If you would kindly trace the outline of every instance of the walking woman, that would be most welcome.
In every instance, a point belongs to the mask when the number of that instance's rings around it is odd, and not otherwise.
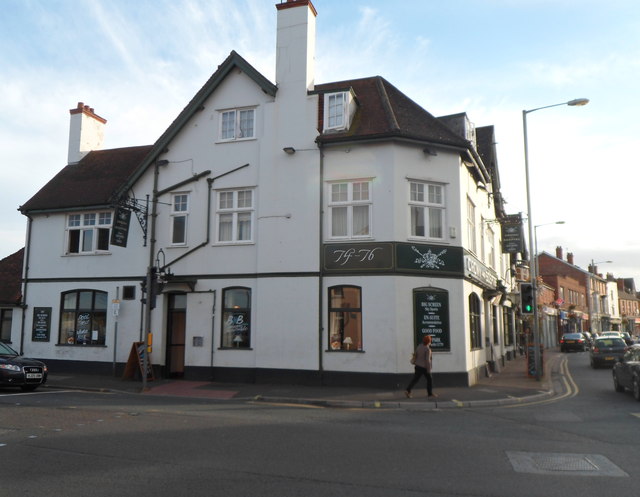
[[[412,398],[411,390],[420,379],[423,376],[425,376],[427,383],[426,387],[427,391],[427,396],[430,398],[438,397],[432,391],[433,386],[431,373],[432,367],[432,354],[431,347],[432,337],[429,335],[424,335],[421,344],[418,345],[415,352],[415,361],[414,365],[415,369],[414,375],[405,392],[406,398]]]

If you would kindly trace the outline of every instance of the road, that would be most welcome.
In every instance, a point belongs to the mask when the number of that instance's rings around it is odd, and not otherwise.
[[[426,411],[343,409],[118,394],[60,391],[25,394],[4,390],[0,394],[0,495],[15,496],[273,496],[360,496],[507,497],[637,495],[640,479],[636,469],[640,449],[640,404],[629,394],[620,394],[613,391],[610,369],[591,370],[586,353],[568,354],[567,394],[556,399],[508,407]]]

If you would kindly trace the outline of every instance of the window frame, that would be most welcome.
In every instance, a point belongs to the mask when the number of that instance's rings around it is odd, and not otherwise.
[[[367,178],[365,179],[360,179],[333,181],[328,182],[327,215],[328,215],[327,230],[327,238],[333,240],[352,240],[373,239],[373,191],[372,187],[373,183],[372,179]],[[353,211],[363,207],[367,208],[367,234],[354,234],[356,218]],[[344,221],[346,230],[346,234],[335,234],[335,222],[334,215],[339,210],[345,210],[346,214]],[[354,185],[366,185],[367,198],[354,200]],[[338,187],[346,185],[346,199],[342,199],[334,200],[334,187]],[[340,195],[342,192],[335,192]],[[361,190],[358,194],[362,194]]]
[[[220,336],[220,348],[234,350],[251,350],[251,335],[252,329],[251,325],[252,289],[248,287],[234,286],[222,288],[222,306]],[[246,307],[235,305],[227,299],[234,292],[243,292],[245,295],[238,297],[246,300]],[[231,326],[240,326],[239,330],[227,329]],[[241,321],[236,321],[240,316],[242,316]],[[237,317],[233,317],[234,313]],[[237,342],[237,345],[232,345]]]
[[[476,210],[476,206],[474,202],[467,195],[467,228],[468,246],[469,250],[475,254],[477,254],[477,229]]]
[[[111,230],[113,226],[113,211],[105,210],[97,211],[67,214],[65,218],[65,255],[92,255],[110,252],[110,244]],[[87,249],[87,244],[91,245]]]
[[[408,192],[409,218],[409,239],[436,241],[444,241],[446,237],[446,191],[445,184],[436,182],[411,179],[408,182],[409,194]],[[432,213],[439,212],[440,232],[440,236],[436,236],[432,235],[432,231],[435,226],[432,226]],[[438,193],[433,195],[441,197],[439,202],[431,200],[431,188],[438,189]],[[420,236],[417,224],[417,220],[421,211],[423,234]],[[417,198],[420,193],[422,199]],[[420,186],[422,191],[417,191]]]
[[[349,92],[345,91],[339,91],[325,94],[324,99],[324,130],[340,130],[348,128],[348,122]],[[341,122],[337,123],[331,124],[332,120],[338,117],[341,117]],[[342,101],[333,105],[332,100],[338,99],[340,97]],[[342,110],[339,112],[332,113],[333,108]]]
[[[470,350],[478,350],[482,349],[482,323],[481,304],[481,300],[475,292],[470,293],[468,298],[469,308],[470,341]]]
[[[0,308],[0,342],[7,343],[11,343],[11,337],[13,318],[13,308]]]
[[[363,352],[363,346],[362,287],[351,285],[336,285],[328,288],[328,304],[327,308],[328,314],[328,325],[327,327],[328,351],[333,352]],[[346,306],[343,304],[346,291],[353,292],[357,300],[357,306]],[[351,331],[345,336],[346,328],[350,321],[355,325],[355,329]],[[342,291],[342,298],[339,306],[336,306],[336,300],[339,296],[337,291]],[[345,343],[348,337],[352,341]],[[338,313],[342,314],[342,317],[338,316]]]
[[[256,107],[236,107],[238,108],[223,109],[219,111],[219,121],[218,142],[230,142],[256,139],[256,115],[257,117]],[[243,119],[242,115],[250,113],[251,115],[251,135],[245,135],[243,129],[242,123]],[[230,115],[232,115],[233,131],[232,136],[227,136],[226,132],[232,128],[224,125]]]
[[[106,346],[107,325],[108,317],[108,292],[92,289],[73,289],[61,293],[58,345],[81,346],[91,345],[96,346]],[[67,297],[75,293],[74,307],[64,307],[67,303]],[[82,306],[88,293],[90,293],[91,307]],[[78,322],[79,318],[89,322],[79,330]],[[92,335],[93,331],[97,331],[99,337],[95,341]],[[96,307],[100,305],[98,298],[104,303],[104,307]],[[79,339],[89,335],[89,339]],[[73,313],[73,321],[69,318]],[[73,328],[68,327],[73,323]]]
[[[172,246],[186,246],[188,238],[188,221],[190,210],[191,200],[189,192],[174,192],[171,197],[171,227],[170,238]],[[183,241],[176,241],[176,227],[179,220],[183,220],[183,225],[181,228]],[[186,198],[186,202],[177,201],[177,199],[182,197]],[[182,207],[183,204],[187,204],[184,210],[178,210],[177,207]]]
[[[215,244],[222,245],[250,244],[254,243],[255,211],[255,197],[256,192],[255,188],[246,188],[241,188],[218,190],[216,193],[216,225]],[[230,216],[231,222],[230,232],[232,234],[230,239],[222,239],[221,230],[223,223],[221,220],[224,215],[225,219]],[[250,192],[250,205],[244,205],[240,206],[240,194]],[[231,207],[222,206],[223,197],[231,195]],[[242,223],[248,223],[248,238],[242,237],[243,229]],[[248,215],[248,221],[244,216]],[[223,224],[228,225],[227,220]],[[246,196],[244,200],[246,203]]]

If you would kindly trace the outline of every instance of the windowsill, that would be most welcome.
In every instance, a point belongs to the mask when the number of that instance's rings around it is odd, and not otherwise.
[[[365,353],[365,351],[363,350],[354,350],[334,349],[325,349],[325,352],[338,353]]]
[[[236,351],[251,351],[254,349],[250,347],[218,347],[217,351],[218,350],[225,351],[229,350]]]
[[[87,347],[98,347],[105,348],[108,346],[105,344],[73,344],[59,343],[54,346],[67,347],[82,347],[80,348]]]
[[[113,253],[110,251],[98,251],[94,252],[72,253],[65,253],[61,256],[66,257],[87,256],[95,256],[110,255]]]
[[[410,236],[406,239],[411,242],[432,243],[446,244],[450,244],[452,243],[443,238],[441,239],[432,239],[424,237]]]
[[[247,137],[249,138],[244,138],[224,139],[217,139],[214,144],[224,144],[228,143],[245,142],[255,140],[257,140],[257,137]]]
[[[255,241],[230,241],[226,242],[216,242],[212,243],[212,246],[228,246],[247,245],[255,245]]]

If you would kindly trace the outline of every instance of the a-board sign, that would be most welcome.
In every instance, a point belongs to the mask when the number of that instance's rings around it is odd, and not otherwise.
[[[52,307],[34,307],[33,312],[32,337],[32,341],[49,341],[50,339],[51,319]]]
[[[132,346],[122,379],[132,379],[136,374],[136,370],[140,375],[140,379],[144,373],[145,354],[146,354],[144,342],[134,342]],[[153,369],[150,354],[147,355],[146,374],[147,380],[154,380]]]

